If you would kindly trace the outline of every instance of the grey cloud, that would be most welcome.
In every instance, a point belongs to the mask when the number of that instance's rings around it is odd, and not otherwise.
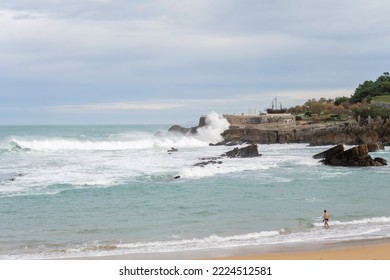
[[[13,85],[34,81],[34,92],[46,91],[47,82],[57,84],[58,92],[67,92],[69,99],[75,100],[87,90],[92,103],[110,102],[109,97],[115,96],[114,103],[125,100],[155,97],[159,94],[167,98],[191,99],[198,98],[228,98],[238,94],[258,92],[268,97],[268,93],[286,91],[296,95],[298,91],[351,89],[364,79],[374,79],[390,65],[390,54],[387,47],[390,43],[387,1],[341,1],[299,0],[295,1],[219,0],[171,0],[113,1],[105,0],[5,1],[0,4],[0,24],[8,29],[0,29],[0,75],[9,79],[2,84],[11,89],[9,94],[16,95],[20,88]],[[109,92],[102,100],[98,95]],[[57,89],[54,84],[50,89]]]

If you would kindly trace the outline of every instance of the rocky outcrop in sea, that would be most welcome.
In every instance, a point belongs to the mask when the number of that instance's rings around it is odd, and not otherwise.
[[[187,128],[188,127],[183,127],[179,125],[175,125],[171,126],[168,130],[168,132],[183,135],[193,134],[197,134],[198,130],[198,128],[206,126],[206,116],[201,116],[199,120],[199,122],[198,126]]]
[[[251,145],[241,148],[239,148],[237,147],[230,151],[229,151],[222,155],[225,156],[226,156],[230,158],[243,158],[256,157],[261,156],[258,151],[258,146],[255,144],[251,144]]]
[[[373,159],[369,154],[368,144],[361,144],[345,151],[343,145],[338,145],[321,153],[314,155],[313,158],[318,159],[322,159],[320,162],[327,165],[338,166],[359,167],[366,166],[382,166],[387,165],[387,160],[378,157]]]

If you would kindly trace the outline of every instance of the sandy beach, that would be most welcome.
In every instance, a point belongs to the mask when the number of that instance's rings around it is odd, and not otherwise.
[[[289,248],[284,252],[265,253],[240,255],[219,258],[217,259],[232,260],[390,260],[390,239],[380,239],[378,240],[365,240],[341,242],[327,244],[302,247],[295,247]]]
[[[359,240],[351,241],[335,242],[312,244],[299,244],[284,246],[259,247],[257,246],[214,250],[186,251],[166,253],[134,254],[129,254],[105,256],[72,258],[65,259],[75,259],[126,260],[390,260],[390,238],[382,238],[380,239]]]

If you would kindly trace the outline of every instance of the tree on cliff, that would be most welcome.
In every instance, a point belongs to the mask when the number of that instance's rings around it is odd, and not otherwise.
[[[350,104],[348,102],[348,98],[340,98],[340,102],[336,104],[336,102],[332,99],[327,99],[322,97],[318,100],[314,98],[307,100],[304,105],[292,107],[288,109],[288,112],[295,114],[300,114],[305,113],[306,116],[310,116],[313,114],[317,115],[324,114],[340,114],[349,113]]]
[[[390,95],[390,77],[389,72],[386,72],[379,76],[375,82],[370,80],[365,81],[363,84],[359,84],[359,85],[356,89],[353,95],[351,96],[350,101],[352,104],[360,102],[362,102],[365,100],[369,101],[372,97],[376,96],[385,95]]]
[[[349,103],[350,98],[344,96],[342,97],[336,97],[334,103],[334,105],[338,106],[343,104],[344,107],[344,104]]]

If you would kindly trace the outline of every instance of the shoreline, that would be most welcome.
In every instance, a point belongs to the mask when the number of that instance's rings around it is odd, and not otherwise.
[[[280,250],[272,252],[249,254],[239,255],[217,258],[219,260],[390,260],[390,238],[385,238],[375,239],[353,240],[336,242],[332,242],[320,244],[310,244],[310,246],[301,245],[288,248],[284,248],[287,250]]]
[[[390,260],[390,237],[382,237],[384,238],[338,241],[311,243],[301,243],[277,245],[255,246],[200,250],[192,250],[176,252],[150,253],[127,254],[85,257],[63,258],[63,260]]]

